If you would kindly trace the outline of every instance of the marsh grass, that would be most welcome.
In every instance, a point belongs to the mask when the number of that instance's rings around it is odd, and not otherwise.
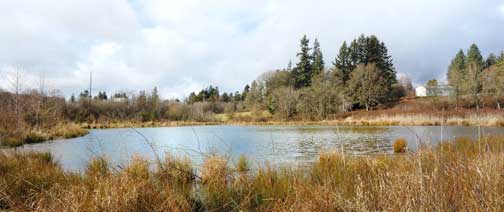
[[[39,143],[42,142],[57,138],[73,138],[82,136],[87,135],[89,131],[75,124],[59,124],[54,127],[50,129],[42,130],[27,130],[24,132],[6,135],[7,136],[0,136],[0,146],[9,147],[18,147],[27,144]]]
[[[407,143],[406,139],[402,138],[399,138],[394,141],[392,146],[393,148],[394,153],[402,153],[406,152],[407,148]]]
[[[336,152],[326,152],[321,154],[318,160],[308,167],[273,167],[266,164],[244,174],[238,172],[238,168],[231,168],[225,158],[215,156],[207,157],[197,173],[188,158],[168,156],[157,169],[149,169],[148,161],[138,157],[134,158],[129,165],[119,169],[112,169],[105,158],[97,158],[91,161],[85,172],[81,173],[64,172],[50,154],[12,151],[0,153],[0,210],[29,211],[504,211],[504,138],[492,137],[476,141],[460,138],[430,148],[424,147],[415,152],[399,154],[354,157]]]

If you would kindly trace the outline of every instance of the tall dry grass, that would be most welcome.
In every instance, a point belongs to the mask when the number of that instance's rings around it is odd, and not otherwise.
[[[49,129],[41,130],[27,130],[24,132],[8,135],[4,137],[0,136],[0,147],[4,146],[7,147],[17,147],[26,144],[38,143],[57,138],[73,138],[83,136],[87,134],[88,130],[81,127],[75,124],[63,124],[61,123]]]
[[[477,142],[461,138],[449,143],[443,143],[434,148],[423,148],[417,151],[400,154],[364,157],[354,157],[331,152],[321,154],[319,160],[309,167],[294,167],[276,168],[266,165],[245,173],[229,166],[228,161],[220,157],[208,157],[198,172],[188,159],[170,156],[155,169],[149,169],[149,162],[140,158],[134,158],[128,166],[120,169],[113,169],[105,158],[97,158],[90,162],[85,172],[79,174],[65,172],[53,160],[50,154],[14,152],[0,153],[0,210],[37,211],[504,211],[504,138],[496,138],[485,138]]]

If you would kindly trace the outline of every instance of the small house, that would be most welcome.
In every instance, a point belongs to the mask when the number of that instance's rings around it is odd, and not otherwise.
[[[415,88],[415,93],[417,97],[423,97],[427,96],[427,91],[426,87],[422,86],[419,86]]]

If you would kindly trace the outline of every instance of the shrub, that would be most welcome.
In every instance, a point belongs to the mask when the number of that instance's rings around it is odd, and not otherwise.
[[[406,152],[407,148],[407,141],[403,138],[398,138],[400,139],[396,139],[393,144],[393,149],[394,153],[402,153]]]

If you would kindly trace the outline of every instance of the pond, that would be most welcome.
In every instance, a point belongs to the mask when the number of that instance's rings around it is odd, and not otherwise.
[[[80,171],[84,170],[89,160],[97,156],[105,156],[115,166],[121,166],[128,163],[134,155],[153,160],[156,154],[163,158],[167,153],[172,155],[187,156],[197,165],[201,164],[204,156],[211,153],[227,156],[231,159],[231,163],[243,154],[252,161],[253,166],[268,164],[273,165],[305,165],[316,160],[321,152],[332,151],[343,151],[347,154],[381,154],[392,153],[392,142],[398,138],[405,138],[408,142],[408,149],[416,149],[419,142],[430,144],[435,144],[443,140],[451,140],[456,137],[463,137],[476,138],[480,135],[504,135],[504,128],[479,127],[443,126],[386,126],[382,127],[366,126],[240,126],[223,126],[206,126],[128,129],[107,129],[91,130],[89,134],[83,137],[69,139],[55,140],[48,142],[24,146],[23,149],[30,150],[51,152],[55,158],[65,169],[73,171]]]

